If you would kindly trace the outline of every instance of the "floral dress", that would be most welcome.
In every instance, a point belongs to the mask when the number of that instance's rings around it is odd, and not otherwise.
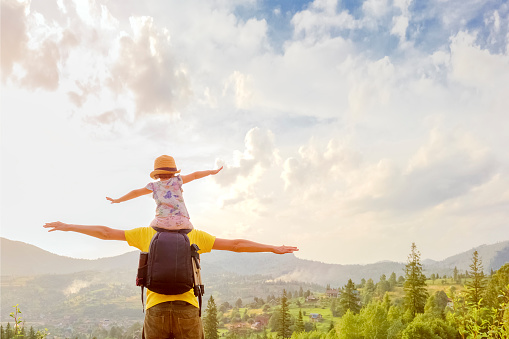
[[[157,181],[147,184],[146,188],[153,192],[153,197],[157,206],[155,219],[151,222],[150,226],[168,229],[192,229],[193,227],[189,219],[189,215],[183,199],[182,190],[182,186],[183,182],[180,176],[176,176],[166,180]]]

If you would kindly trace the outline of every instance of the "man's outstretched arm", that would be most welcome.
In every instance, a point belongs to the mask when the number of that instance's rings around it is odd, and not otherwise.
[[[252,241],[241,239],[224,239],[216,238],[212,249],[217,250],[224,250],[238,252],[270,252],[278,254],[292,253],[299,250],[297,247],[289,246],[277,246],[269,245],[258,243]]]
[[[106,240],[119,240],[126,241],[125,234],[124,230],[115,229],[104,226],[95,226],[68,224],[57,221],[58,222],[53,222],[47,223],[42,227],[50,229],[47,232],[58,231],[68,231],[80,233],[101,239]]]

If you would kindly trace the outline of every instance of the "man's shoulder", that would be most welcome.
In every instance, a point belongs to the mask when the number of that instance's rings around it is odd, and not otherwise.
[[[210,252],[214,243],[216,237],[211,235],[207,232],[195,229],[193,229],[188,235],[190,242],[197,244],[200,248],[202,253],[209,252]]]

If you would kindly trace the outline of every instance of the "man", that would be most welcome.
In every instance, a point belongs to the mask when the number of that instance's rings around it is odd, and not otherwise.
[[[203,329],[199,315],[198,302],[192,290],[179,295],[163,295],[147,290],[146,309],[142,338],[151,339],[173,338],[178,339],[195,339],[204,338]],[[127,241],[129,245],[135,247],[144,252],[148,252],[150,242],[156,231],[150,227],[141,227],[126,231],[102,226],[92,226],[69,224],[58,222],[51,222],[44,225],[50,231],[70,231],[80,233],[105,240],[116,240]],[[206,253],[212,250],[224,250],[238,252],[270,252],[278,254],[292,253],[298,251],[298,247],[284,246],[275,246],[258,243],[242,239],[233,240],[216,238],[205,232],[193,229],[188,235],[191,244],[197,244],[200,249],[200,253]]]

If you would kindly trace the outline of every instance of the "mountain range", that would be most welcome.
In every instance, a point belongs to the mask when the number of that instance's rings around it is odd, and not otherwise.
[[[266,277],[270,281],[292,281],[323,285],[342,286],[350,279],[358,283],[362,278],[367,279],[371,278],[376,282],[383,273],[387,276],[394,272],[398,275],[404,275],[403,269],[406,263],[387,261],[364,265],[352,265],[330,264],[297,258],[294,254],[276,255],[269,253],[236,253],[224,251],[213,251],[202,256],[203,277],[232,274],[243,276],[257,275]],[[135,275],[139,251],[133,251],[117,256],[92,260],[71,258],[51,253],[29,244],[0,237],[1,257],[1,277],[14,276],[56,275],[90,271],[108,272],[121,271],[132,271]],[[477,250],[482,261],[486,273],[496,270],[509,261],[509,240],[489,245],[482,245],[471,250],[452,256],[441,261],[436,261],[427,259],[422,261],[425,273],[430,274],[451,275],[455,266],[461,273],[469,269],[473,252]]]

